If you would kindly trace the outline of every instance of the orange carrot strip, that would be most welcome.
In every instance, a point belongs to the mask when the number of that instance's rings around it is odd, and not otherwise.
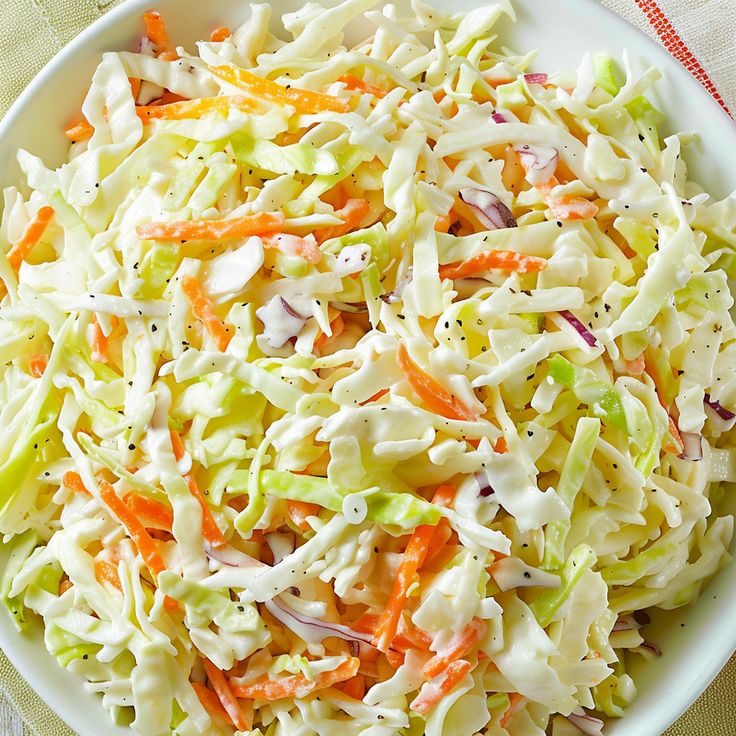
[[[226,544],[226,540],[222,533],[213,516],[206,501],[205,496],[199,488],[193,473],[190,471],[183,475],[190,492],[198,501],[202,510],[202,528],[204,537],[214,546],[218,547]],[[171,431],[170,433],[173,451],[175,458],[178,462],[182,459],[185,453],[184,446],[180,436],[177,432]]]
[[[219,317],[215,314],[213,305],[209,299],[204,293],[201,283],[192,276],[184,276],[181,281],[182,289],[189,302],[195,317],[203,324],[205,328],[215,340],[220,351],[225,351],[233,335],[232,327],[226,326]]]
[[[508,452],[508,447],[507,442],[505,436],[501,435],[494,444],[493,449],[494,452],[501,454]]]
[[[182,96],[172,92],[169,90],[165,90],[159,98],[151,102],[148,106],[157,106],[168,105],[172,103],[190,101],[188,98]]]
[[[241,217],[218,220],[155,222],[138,225],[135,232],[140,240],[170,241],[193,240],[220,240],[257,235],[274,232],[282,226],[285,219],[281,213],[260,213]]]
[[[673,417],[668,412],[669,428],[669,433],[675,443],[669,443],[662,448],[668,453],[680,455],[684,450],[684,444],[676,423]]]
[[[158,11],[151,10],[144,13],[143,17],[146,29],[146,36],[156,46],[159,53],[170,50],[171,48],[170,42],[164,19]]]
[[[644,355],[642,352],[638,357],[631,361],[625,361],[626,369],[629,374],[637,376],[642,374],[645,370],[645,362]]]
[[[414,362],[403,344],[400,344],[397,354],[397,359],[405,377],[427,408],[435,413],[450,419],[469,421],[477,421],[478,415],[462,403],[459,399],[449,392]]]
[[[26,227],[19,241],[15,243],[7,255],[7,258],[14,271],[18,272],[21,264],[30,254],[30,253],[42,236],[55,213],[52,207],[42,206],[37,212]]]
[[[72,584],[68,577],[65,576],[61,581],[59,588],[59,596],[63,595],[66,591],[72,588]]]
[[[526,700],[526,698],[519,693],[511,693],[509,696],[510,704],[499,721],[499,725],[503,728],[506,727],[514,714],[521,708]]]
[[[107,351],[108,345],[108,339],[104,334],[97,318],[95,316],[92,326],[91,351],[91,357],[94,362],[106,364],[108,361]]]
[[[337,97],[306,90],[282,86],[272,81],[242,69],[230,66],[209,67],[211,72],[222,79],[258,97],[281,104],[293,105],[299,113],[316,113],[324,111],[345,112],[349,110],[348,104]]]
[[[429,550],[421,569],[425,568],[445,550],[447,542],[452,538],[453,531],[448,518],[442,518],[435,528],[435,532],[431,541]]]
[[[191,684],[204,708],[207,710],[210,715],[223,721],[233,726],[235,726],[227,712],[222,706],[218,697],[214,692],[201,683],[197,682],[192,682]]]
[[[140,79],[133,78],[129,78],[129,82],[131,87],[131,94],[135,102],[136,98],[137,99],[142,83]]]
[[[129,509],[138,517],[142,517],[153,522],[159,527],[166,531],[171,531],[173,524],[173,513],[171,509],[162,503],[138,494],[132,493],[126,495],[124,500]]]
[[[204,665],[207,676],[221,704],[231,720],[239,731],[250,731],[252,725],[245,715],[230,687],[225,675],[208,659],[203,659]]]
[[[523,274],[544,271],[548,265],[546,259],[504,250],[492,250],[484,252],[460,262],[440,266],[439,275],[441,279],[460,279],[493,269],[518,272]]]
[[[296,675],[253,683],[242,684],[231,681],[231,690],[236,697],[271,701],[291,697],[304,697],[308,694],[350,679],[356,675],[360,666],[360,660],[356,657],[351,657],[334,669],[320,674],[313,680],[309,680],[301,673]]]
[[[141,522],[116,493],[113,487],[106,480],[99,480],[100,497],[110,511],[125,528],[128,534],[135,544],[147,566],[154,577],[166,569],[164,562],[159,552],[157,545]]]
[[[257,107],[252,99],[242,96],[216,96],[218,97],[199,98],[192,100],[182,100],[168,104],[140,106],[136,108],[136,114],[144,121],[152,119],[179,119],[198,118],[212,112],[217,112],[226,117],[230,110],[235,109],[245,112],[253,112]]]
[[[372,402],[377,401],[385,395],[389,393],[389,388],[385,388],[380,390],[360,404],[362,406]]]
[[[322,257],[322,252],[317,245],[316,240],[312,238],[305,238],[289,233],[274,233],[261,236],[264,248],[274,248],[279,250],[286,255],[301,257],[311,263],[316,263],[320,261]]]
[[[456,487],[450,484],[439,485],[433,496],[432,503],[435,505],[443,507],[450,507],[454,500],[456,493]]]
[[[464,656],[482,639],[487,630],[487,624],[480,618],[474,617],[464,629],[453,636],[445,647],[434,655],[424,666],[423,673],[428,679],[432,679],[448,668],[450,664]]]
[[[408,595],[408,591],[418,570],[424,562],[435,530],[435,526],[423,525],[415,529],[406,548],[395,577],[392,592],[381,615],[374,636],[378,648],[383,652],[387,651],[396,635],[399,623]]]
[[[366,689],[365,677],[361,674],[357,674],[352,678],[346,681],[342,687],[342,691],[344,694],[357,700],[362,700],[365,695]]]
[[[388,91],[382,88],[364,81],[352,75],[344,75],[339,78],[339,81],[343,82],[348,90],[358,90],[365,93],[371,94],[379,98],[385,97],[388,93]]]
[[[294,524],[303,530],[312,529],[307,520],[308,516],[316,516],[322,508],[316,504],[294,500],[287,500],[287,506],[289,515]]]
[[[224,26],[220,26],[212,31],[210,35],[210,42],[221,42],[232,36],[232,33],[230,29]]]
[[[386,658],[391,667],[395,670],[404,664],[405,658],[405,654],[393,649],[388,649],[385,653]]]
[[[370,211],[370,204],[366,199],[352,198],[347,200],[344,206],[339,210],[335,214],[343,218],[343,224],[324,228],[317,232],[315,236],[320,244],[332,238],[339,237],[357,228],[361,222]]]
[[[332,334],[328,336],[326,333],[322,332],[314,341],[314,347],[317,351],[321,351],[322,349],[328,341],[339,336],[344,330],[345,324],[342,315],[339,314],[330,324]]]
[[[29,369],[32,376],[38,378],[42,376],[48,363],[48,356],[42,353],[31,357],[29,364]]]
[[[555,218],[562,220],[584,220],[591,219],[596,216],[599,210],[596,205],[583,197],[567,194],[557,197],[552,196],[552,189],[560,184],[559,180],[553,175],[547,182],[535,186],[542,196],[545,202],[550,208]],[[529,163],[526,156],[521,156],[520,161],[523,168],[527,171]]]
[[[64,474],[62,481],[63,486],[73,491],[82,495],[91,496],[90,492],[85,487],[80,475],[73,471],[69,471]]]
[[[95,562],[95,576],[100,583],[105,582],[116,588],[122,592],[122,586],[116,566],[109,562],[104,560],[99,560]]]
[[[462,660],[453,663],[448,667],[444,678],[440,683],[428,682],[423,685],[418,696],[414,699],[410,705],[410,709],[417,713],[424,715],[430,712],[435,705],[445,696],[450,693],[469,671],[472,667],[470,662]]]
[[[85,118],[72,122],[65,128],[64,133],[67,138],[72,142],[80,142],[89,138],[94,134],[94,128]]]
[[[434,228],[435,232],[447,233],[449,230],[453,222],[453,218],[449,215],[442,215],[437,217]]]

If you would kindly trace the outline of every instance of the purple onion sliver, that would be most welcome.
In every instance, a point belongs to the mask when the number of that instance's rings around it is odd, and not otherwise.
[[[479,486],[479,495],[484,498],[487,498],[494,495],[495,491],[489,482],[485,473],[481,472],[475,474],[475,479]]]
[[[717,400],[713,400],[707,392],[704,397],[704,403],[710,407],[719,417],[725,421],[730,421],[736,418],[736,414],[723,407]]]
[[[508,207],[494,194],[485,190],[470,188],[463,188],[459,193],[460,199],[470,207],[481,223],[490,230],[504,229],[517,227],[517,223]]]
[[[290,622],[313,629],[316,638],[324,639],[330,637],[336,637],[349,641],[361,642],[368,645],[372,645],[372,635],[356,631],[344,625],[325,621],[305,615],[293,609],[277,598],[266,602],[266,607],[274,616],[288,627]]]
[[[548,75],[545,73],[531,73],[523,75],[528,84],[539,84],[543,85],[547,83],[548,79]]]
[[[647,626],[651,621],[649,614],[643,610],[638,610],[633,612],[632,617],[642,626]]]
[[[288,314],[296,319],[304,320],[306,318],[298,312],[282,297],[280,297],[281,304],[283,308],[286,312]]]
[[[561,310],[559,313],[578,333],[585,342],[591,347],[598,347],[598,342],[596,338],[580,320],[568,310]]]
[[[613,631],[623,631],[638,630],[642,625],[637,621],[633,615],[624,615],[619,617],[613,627]]]
[[[641,648],[646,649],[651,652],[657,657],[662,657],[662,652],[658,646],[649,641],[645,641],[641,644]]]
[[[692,461],[700,461],[703,459],[702,436],[698,433],[681,432],[681,436],[683,444],[683,452],[678,456],[682,459]]]
[[[498,112],[494,112],[491,117],[493,121],[499,124],[507,123],[508,122],[504,115]]]
[[[566,717],[572,723],[587,736],[602,736],[604,724],[602,720],[587,714],[583,715],[573,713]]]

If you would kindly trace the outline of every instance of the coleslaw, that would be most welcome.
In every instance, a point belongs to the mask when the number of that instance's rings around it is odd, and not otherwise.
[[[734,518],[718,509],[736,475],[736,330],[730,314],[736,223],[734,197],[717,202],[689,178],[681,152],[692,134],[661,135],[661,116],[645,95],[660,75],[587,53],[576,72],[531,72],[534,56],[505,50],[493,28],[514,9],[504,0],[458,14],[416,1],[401,9],[367,0],[346,0],[332,7],[311,3],[282,17],[273,35],[270,5],[253,4],[249,20],[237,30],[218,28],[192,52],[173,44],[160,13],[149,11],[137,51],[104,53],[77,120],[68,125],[69,159],[57,170],[21,149],[22,186],[5,188],[1,229],[0,526],[7,557],[0,593],[19,630],[41,618],[47,651],[101,697],[113,720],[143,736],[327,736],[345,733],[367,736],[568,736],[604,733],[606,719],[621,717],[636,695],[631,663],[660,655],[647,611],[689,605],[729,557]]]

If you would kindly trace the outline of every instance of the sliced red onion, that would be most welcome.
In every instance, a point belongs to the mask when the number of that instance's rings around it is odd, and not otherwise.
[[[286,300],[279,296],[275,296],[265,305],[256,310],[256,314],[264,326],[263,334],[271,347],[280,348],[290,339],[298,335],[308,319],[297,312]]]
[[[264,603],[266,608],[272,615],[300,638],[308,643],[318,643],[329,637],[336,637],[347,641],[360,642],[370,645],[372,644],[372,635],[356,631],[345,625],[327,622],[308,616],[297,611],[288,606],[277,597]]]
[[[559,152],[555,148],[548,146],[539,146],[528,144],[524,144],[519,148],[515,149],[521,159],[522,165],[526,172],[526,178],[532,185],[545,184],[552,178],[556,170],[559,160]]]
[[[349,304],[339,301],[332,301],[330,305],[339,311],[354,314],[365,313],[369,310],[364,306],[358,306],[354,304]]]
[[[578,333],[585,342],[591,347],[598,347],[598,342],[596,338],[580,320],[568,310],[563,310],[558,313],[578,332]]]
[[[619,631],[639,630],[642,626],[632,614],[620,616],[619,617],[614,625],[613,630],[614,632]]]
[[[698,433],[681,432],[681,436],[683,444],[683,452],[678,456],[682,459],[692,461],[700,461],[703,459],[702,436]]]
[[[494,194],[485,190],[470,188],[465,188],[459,191],[460,199],[469,206],[482,224],[490,230],[503,229],[517,227],[517,223],[508,207]]]
[[[548,81],[548,74],[544,73],[529,73],[524,75],[525,81],[529,84],[538,84],[545,85]]]
[[[493,121],[499,124],[507,123],[508,121],[504,115],[498,112],[494,112],[491,117]]]
[[[479,487],[479,495],[482,497],[487,498],[494,495],[495,491],[491,485],[488,479],[486,474],[482,472],[475,473],[475,478],[478,483]]]
[[[706,393],[704,399],[704,403],[707,405],[717,413],[719,417],[726,421],[730,421],[736,418],[736,413],[730,411],[723,407],[717,400],[713,400],[710,395]]]
[[[662,653],[661,649],[653,643],[648,641],[644,641],[640,646],[640,648],[647,650],[652,653],[656,657],[661,657]]]
[[[577,708],[574,712],[567,716],[568,720],[576,726],[580,731],[589,736],[603,736],[603,728],[605,724],[602,720],[588,714],[581,708]]]
[[[229,545],[218,547],[214,547],[208,543],[205,543],[205,552],[208,557],[217,561],[224,565],[231,567],[250,568],[264,568],[269,566],[266,564]]]

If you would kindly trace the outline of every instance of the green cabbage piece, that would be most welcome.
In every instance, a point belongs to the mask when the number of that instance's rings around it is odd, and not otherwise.
[[[279,174],[291,174],[297,173],[310,175],[329,176],[337,175],[340,170],[340,165],[334,155],[326,150],[320,149],[308,144],[299,143],[283,146],[279,146],[269,141],[259,140],[244,136],[237,136],[232,138],[232,143],[236,158],[240,161],[256,168]]]
[[[621,86],[617,79],[617,71],[616,66],[613,60],[608,54],[603,53],[599,53],[594,56],[593,61],[595,77],[595,84],[607,92],[613,97],[617,95],[621,88]]]
[[[639,96],[624,106],[632,117],[637,127],[646,147],[653,156],[658,156],[661,150],[660,140],[658,127],[664,119],[663,114],[654,108],[648,100],[644,96]]]
[[[24,595],[19,594],[11,598],[10,591],[14,577],[20,572],[38,544],[38,535],[34,530],[30,529],[14,537],[11,542],[5,545],[8,555],[0,584],[0,594],[3,604],[10,614],[14,624],[19,631],[23,630],[27,624],[25,616]]]

